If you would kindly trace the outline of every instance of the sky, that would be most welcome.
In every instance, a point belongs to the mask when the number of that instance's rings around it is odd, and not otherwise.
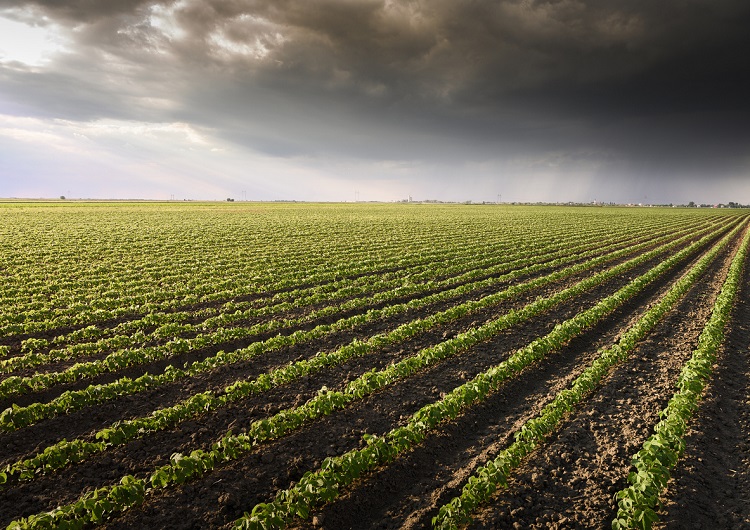
[[[196,199],[347,201],[441,200],[445,201],[675,203],[750,202],[750,4],[745,0],[429,0],[32,0],[0,0],[0,197]]]

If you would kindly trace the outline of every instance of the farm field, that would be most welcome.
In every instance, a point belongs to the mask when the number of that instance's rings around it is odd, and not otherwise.
[[[0,202],[0,526],[11,528],[331,528],[632,528],[750,527],[750,268],[747,263],[750,215],[748,210],[383,204],[27,202]]]

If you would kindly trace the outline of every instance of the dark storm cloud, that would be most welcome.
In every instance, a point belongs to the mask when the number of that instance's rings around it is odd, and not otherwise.
[[[50,0],[21,2],[10,0],[2,0],[0,4],[0,8],[17,8],[23,5],[36,7],[52,18],[75,22],[91,22],[98,19],[131,13],[141,6],[153,3],[148,0],[109,0],[105,1],[91,0]]]
[[[742,0],[708,1],[533,1],[217,0],[156,3],[144,1],[34,1],[23,4],[31,10],[19,12],[19,3],[5,0],[0,5],[15,8],[16,16],[42,15],[71,30],[72,52],[41,72],[3,69],[0,90],[42,113],[76,119],[110,116],[157,120],[178,119],[214,128],[224,138],[279,156],[328,154],[379,159],[487,159],[514,153],[525,156],[562,151],[608,165],[663,174],[717,168],[730,171],[747,164],[750,110],[746,94],[750,88],[745,55],[750,46],[750,4]]]

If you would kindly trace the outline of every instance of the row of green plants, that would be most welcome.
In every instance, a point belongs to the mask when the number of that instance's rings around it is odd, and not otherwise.
[[[451,251],[458,256],[464,256],[464,259],[486,261],[490,259],[494,256],[503,255],[509,250],[517,250],[526,246],[522,239],[515,241],[509,241],[507,245],[491,247],[491,252],[487,247],[486,242],[481,240],[472,244],[464,240]],[[419,258],[416,262],[429,269],[434,269],[434,261],[456,260],[450,253],[442,249],[425,254],[420,254]],[[546,244],[557,243],[562,243],[548,235],[541,232],[538,236],[538,241],[534,248],[538,250]],[[280,297],[287,299],[297,296],[297,294],[301,289],[297,288],[287,292],[278,292],[273,295],[271,299],[276,300]],[[149,315],[155,312],[164,314],[158,307],[152,304],[141,306],[141,309],[146,310],[147,314],[143,319],[147,321],[145,325],[153,325],[148,323]],[[653,225],[631,229],[645,232],[650,232],[662,228],[655,223]],[[235,290],[227,292],[223,299],[236,298],[244,293]],[[604,236],[611,233],[611,229],[601,228],[602,229],[592,231],[591,236],[598,232]],[[85,334],[88,337],[93,335],[96,326],[87,326]],[[14,318],[19,319],[25,319],[16,311],[8,311],[15,314]],[[51,321],[48,316],[48,321],[44,326],[56,326],[57,324]],[[63,342],[64,336],[57,338],[54,342],[59,344]],[[33,338],[30,345],[37,346],[43,346],[44,342],[35,344]],[[228,311],[232,307],[234,303],[230,301],[226,303]],[[340,283],[343,281],[351,281],[351,278],[346,278],[332,283]],[[144,327],[136,325],[139,319],[135,319],[136,330]],[[76,308],[76,311],[87,309],[84,306]],[[73,332],[70,337],[77,338],[77,332]],[[403,263],[397,268],[403,270]],[[129,325],[126,322],[117,327]],[[633,234],[625,234],[625,238]],[[389,262],[384,261],[383,267]],[[697,227],[697,222],[691,224]],[[678,226],[684,226],[683,222]],[[216,295],[211,298],[217,299]],[[300,268],[299,263],[296,268]],[[408,271],[402,271],[406,274]],[[127,326],[129,329],[133,326]],[[100,333],[105,332],[102,329]],[[368,274],[372,274],[371,270]]]
[[[133,304],[131,299],[137,296],[142,298],[146,294],[154,296],[153,292],[134,294],[137,290],[133,285],[121,284],[115,292],[118,296],[104,298],[109,306],[105,308],[101,307],[101,299],[80,301],[68,300],[64,306],[55,308],[41,308],[25,311],[17,311],[0,314],[0,321],[6,321],[10,324],[0,327],[0,333],[7,335],[53,329],[83,323],[87,323],[121,317],[136,309],[135,314],[147,314],[151,312],[162,312],[166,310],[189,310],[191,303],[185,304],[185,293],[171,291],[172,298],[159,297],[160,303],[153,300],[137,300],[142,303]],[[378,261],[368,260],[366,265],[359,267],[347,260],[340,260],[347,265],[345,275],[339,270],[302,274],[302,271],[309,271],[309,263],[301,256],[287,256],[288,261],[295,264],[295,269],[286,271],[307,282],[312,281],[316,284],[352,279],[362,275],[377,275],[387,268],[399,268],[408,266],[408,263],[400,263],[388,253]],[[230,289],[222,288],[220,283],[214,282],[203,296],[196,298],[193,302],[206,301],[231,300],[236,297],[254,294],[261,294],[256,287],[241,283]],[[430,254],[418,256],[417,264],[428,266],[431,260],[439,259],[440,252],[436,251]],[[239,274],[243,269],[240,263],[234,263],[234,271],[227,270],[227,274]],[[476,251],[481,253],[483,248],[481,242],[475,242]],[[96,285],[95,281],[87,280],[85,286]],[[461,253],[461,248],[457,244],[456,251]],[[192,288],[189,292],[195,297],[195,292]],[[91,318],[95,311],[98,319]],[[222,283],[228,283],[226,277]]]
[[[94,342],[78,343],[44,352],[51,342],[46,339],[30,338],[23,342],[21,350],[24,354],[0,361],[0,373],[10,373],[16,370],[113,350],[131,348],[152,342],[187,334],[215,330],[222,326],[324,303],[329,304],[338,299],[350,299],[342,306],[332,306],[334,312],[355,309],[365,302],[380,303],[400,297],[416,295],[428,290],[435,290],[485,276],[489,276],[561,256],[572,256],[574,260],[578,253],[587,250],[579,258],[594,254],[590,244],[601,241],[601,234],[592,234],[579,244],[571,245],[572,240],[566,239],[556,244],[548,254],[530,253],[527,249],[510,255],[504,251],[498,264],[498,256],[470,262],[472,269],[467,271],[465,262],[472,259],[445,261],[445,266],[425,266],[380,277],[364,276],[355,280],[343,280],[310,288],[284,292],[272,297],[267,305],[258,307],[256,302],[229,303],[219,308],[205,308],[196,313],[179,312],[154,314],[121,324],[118,329],[137,330],[132,334],[118,334]],[[91,337],[104,332],[95,326],[90,326],[72,333],[75,337]],[[142,329],[148,327],[157,326],[148,336]],[[197,317],[201,320],[191,324],[183,323],[189,318],[194,321]],[[320,318],[319,313],[310,318]],[[435,280],[439,276],[446,279]]]
[[[409,339],[438,325],[444,324],[519,295],[524,292],[570,276],[637,250],[633,248],[618,251],[521,284],[516,285],[478,300],[472,300],[426,317],[414,320],[400,326],[388,333],[375,335],[364,341],[356,339],[349,344],[329,353],[321,352],[312,358],[301,360],[263,374],[253,381],[241,380],[229,385],[219,397],[210,391],[197,394],[173,406],[154,411],[150,416],[126,421],[101,430],[95,434],[96,443],[79,439],[70,441],[64,440],[46,448],[35,456],[6,466],[0,475],[0,483],[15,475],[21,480],[29,480],[43,473],[82,461],[92,454],[103,451],[112,446],[126,443],[134,438],[169,428],[186,419],[205,412],[217,409],[247,396],[256,394],[316,372],[326,367],[343,363],[348,360]],[[16,429],[22,425],[15,424]],[[17,414],[14,419],[20,420]]]
[[[654,433],[645,442],[632,461],[633,471],[627,476],[630,485],[617,493],[618,505],[617,514],[611,525],[614,530],[636,529],[649,530],[659,519],[655,509],[660,505],[660,495],[666,490],[670,475],[670,470],[675,467],[685,448],[685,435],[694,412],[698,409],[705,387],[709,383],[718,352],[724,340],[727,323],[742,280],[750,238],[749,230],[730,267],[727,278],[716,300],[711,314],[699,338],[698,344],[691,357],[683,367],[677,382],[678,390],[671,398],[665,409],[660,412],[660,420],[654,428]]]
[[[553,432],[558,428],[579,403],[589,396],[614,367],[625,361],[638,344],[679,301],[705,272],[721,250],[725,248],[741,227],[740,226],[718,243],[695,264],[688,272],[675,282],[668,292],[630,327],[612,347],[601,350],[591,364],[565,389],[561,391],[534,417],[525,422],[514,434],[515,441],[497,455],[478,468],[463,487],[461,494],[439,508],[438,514],[432,520],[433,527],[443,530],[455,529],[472,522],[471,515],[481,504],[486,503],[499,488],[507,487],[510,474],[520,465],[524,458],[537,448]],[[738,253],[735,260],[745,258]]]
[[[0,414],[0,430],[14,430],[59,413],[72,411],[126,394],[130,394],[210,370],[220,366],[248,359],[265,352],[319,338],[326,334],[355,327],[413,309],[421,308],[433,303],[468,293],[479,287],[485,287],[520,276],[551,265],[559,260],[554,260],[545,264],[528,266],[497,277],[433,294],[424,298],[365,312],[330,324],[320,325],[308,331],[299,330],[287,335],[279,335],[231,352],[222,351],[201,361],[196,361],[183,370],[170,366],[160,375],[145,374],[135,379],[123,378],[104,385],[91,385],[81,390],[67,391],[48,403],[34,403],[25,407],[13,405]],[[81,374],[91,377],[108,370],[114,371],[119,368],[148,360],[162,359],[165,353],[160,347],[140,350],[127,350],[110,355],[104,360],[78,364],[63,372],[51,373],[39,373],[25,378],[10,376],[0,383],[0,397],[7,397],[50,387],[57,383],[78,380]],[[188,340],[179,338],[169,342],[169,353],[179,353],[211,345],[210,339],[215,339],[219,343],[246,337],[256,333],[272,331],[276,321],[247,328],[230,329]],[[663,252],[690,239],[691,234],[653,250],[648,256]],[[631,249],[623,249],[614,253],[615,258],[627,254]],[[636,249],[648,246],[649,242],[636,245]],[[111,365],[106,362],[115,359]],[[563,263],[567,258],[559,258]]]
[[[127,475],[118,486],[103,487],[85,494],[76,502],[45,513],[14,521],[10,528],[42,528],[50,524],[86,524],[103,520],[112,513],[126,509],[142,502],[146,494],[203,475],[220,463],[235,460],[250,451],[260,443],[278,438],[313,420],[329,414],[394,382],[408,377],[427,367],[466,350],[493,337],[514,323],[539,314],[553,305],[574,297],[591,287],[599,284],[652,257],[644,255],[589,278],[546,299],[540,299],[519,310],[509,312],[497,319],[463,333],[379,371],[373,370],[348,383],[343,391],[332,391],[323,387],[316,396],[301,406],[282,411],[272,417],[256,421],[243,433],[235,435],[229,432],[211,447],[210,451],[196,450],[189,455],[173,454],[168,465],[159,467],[146,480]],[[365,436],[368,448],[324,461],[323,470],[317,473],[307,473],[296,487],[279,494],[273,504],[258,506],[240,524],[264,526],[280,517],[289,518],[304,512],[307,500],[314,499],[307,506],[329,500],[328,495],[337,494],[339,485],[354,477],[353,468],[365,469],[388,460],[396,453],[413,446],[441,421],[455,416],[482,393],[486,394],[493,381],[496,386],[591,326],[643,289],[651,282],[706,245],[713,237],[713,233],[690,245],[595,305],[556,327],[550,334],[538,339],[470,382],[460,387],[438,402],[423,408],[414,416],[407,427],[400,427],[385,437]],[[265,522],[255,523],[260,517]]]
[[[202,321],[211,317],[222,317],[227,318],[247,309],[259,309],[266,305],[278,304],[283,301],[294,300],[304,296],[310,297],[316,295],[318,300],[328,300],[350,296],[349,291],[356,293],[356,288],[375,283],[380,287],[390,285],[389,281],[397,285],[404,282],[404,276],[410,277],[424,271],[436,273],[440,270],[430,264],[421,264],[409,269],[401,269],[395,272],[366,274],[353,278],[345,278],[312,286],[271,293],[265,296],[246,301],[230,301],[197,309],[191,308],[169,312],[160,311],[150,312],[141,317],[119,323],[113,327],[100,327],[90,325],[56,337],[52,340],[32,338],[22,340],[20,352],[28,355],[15,357],[13,364],[5,363],[3,369],[26,367],[38,364],[41,359],[35,359],[33,364],[28,362],[26,358],[44,351],[52,345],[68,345],[63,349],[49,352],[51,360],[64,357],[64,352],[69,352],[71,356],[90,354],[119,347],[133,346],[154,338],[145,333],[150,330],[158,331],[157,337],[168,332],[170,325],[193,321],[198,325]],[[470,261],[467,257],[460,259],[451,256],[451,262],[457,270],[462,270],[460,263]],[[156,309],[154,306],[143,309]],[[129,341],[125,345],[121,341]],[[179,332],[178,328],[173,332]]]
[[[468,382],[456,388],[441,399],[422,408],[414,414],[406,425],[395,428],[383,436],[365,435],[363,439],[367,446],[363,449],[355,449],[339,456],[326,458],[318,471],[305,473],[298,483],[288,489],[279,491],[272,502],[259,504],[235,522],[235,528],[252,529],[283,528],[296,517],[306,518],[312,509],[337,497],[342,488],[350,484],[364,473],[393,460],[399,455],[420,443],[441,423],[455,419],[469,407],[484,400],[503,383],[591,327],[701,247],[711,239],[707,237],[669,258],[592,307],[556,326],[553,331],[518,350],[506,360],[478,375]]]
[[[395,269],[417,263],[428,264],[437,260],[450,249],[460,253],[468,247],[477,247],[473,254],[479,257],[503,248],[512,249],[513,245],[506,241],[490,246],[483,242],[481,236],[461,231],[452,231],[439,234],[421,234],[410,240],[410,247],[423,246],[423,251],[410,255],[404,255],[402,242],[373,236],[367,248],[351,248],[344,252],[332,250],[334,266],[324,267],[315,266],[327,252],[326,246],[340,247],[340,241],[326,237],[325,242],[309,240],[305,245],[294,245],[292,238],[285,243],[289,245],[285,255],[272,258],[267,254],[259,256],[267,269],[265,273],[252,282],[240,281],[247,276],[247,267],[239,256],[233,261],[211,259],[212,275],[216,281],[182,282],[169,281],[183,275],[183,271],[174,271],[176,264],[170,259],[168,270],[150,255],[142,255],[151,258],[141,266],[157,270],[162,283],[169,283],[172,287],[168,290],[155,290],[127,283],[115,282],[110,268],[104,269],[108,277],[102,278],[90,274],[78,274],[75,283],[67,282],[65,286],[65,297],[58,291],[54,300],[66,302],[60,307],[52,308],[48,307],[25,311],[18,308],[0,315],[0,320],[21,328],[20,333],[52,329],[56,326],[104,320],[123,316],[133,309],[154,311],[168,309],[176,309],[193,302],[212,300],[229,300],[233,297],[312,283],[316,284],[343,278],[352,278],[358,275]],[[547,226],[545,231],[537,230],[539,239],[553,238],[555,230]],[[144,274],[134,274],[132,281],[143,282]],[[186,269],[195,268],[194,260],[186,260]],[[5,335],[11,334],[11,328],[1,327],[0,331]],[[42,288],[52,288],[48,283],[41,283]],[[79,291],[84,297],[74,297]],[[403,232],[406,227],[400,225],[399,230]],[[294,264],[294,269],[289,268],[289,263]],[[175,284],[183,286],[174,290]]]
[[[132,293],[139,290],[129,284],[120,284],[111,276],[105,279],[95,277],[89,278],[89,274],[80,274],[74,282],[67,281],[63,290],[55,289],[55,300],[64,305],[59,309],[68,315],[58,315],[62,320],[46,311],[36,317],[24,314],[20,307],[9,305],[9,310],[0,314],[0,320],[6,318],[11,320],[11,326],[18,326],[17,330],[2,328],[0,332],[4,335],[54,329],[60,326],[88,324],[135,315],[167,310],[178,310],[193,302],[212,300],[229,300],[237,296],[262,292],[272,288],[279,288],[281,278],[273,278],[269,281],[238,281],[247,277],[242,261],[220,263],[217,259],[211,261],[212,273],[208,278],[216,276],[216,281],[204,281],[164,292],[164,296],[147,290],[137,295]],[[425,264],[439,260],[441,253],[446,253],[446,248],[428,249],[424,252],[408,257],[398,257],[397,246],[390,244],[389,250],[376,260],[357,268],[350,264],[349,253],[342,254],[337,262],[344,263],[335,270],[315,271],[310,273],[309,259],[303,259],[310,250],[302,250],[300,256],[285,256],[285,259],[297,258],[284,263],[295,263],[294,281],[284,279],[283,284],[292,288],[299,287],[300,282],[322,283],[322,273],[330,281],[345,277],[350,278],[392,265],[396,268],[416,262]],[[514,246],[503,240],[502,244],[486,245],[483,250],[481,237],[472,237],[470,247],[479,246],[475,251],[468,253],[480,257],[485,253],[495,253],[499,249],[513,249],[519,245],[523,235],[527,240],[539,238],[553,242],[555,230],[545,227],[539,227],[533,237],[528,237],[530,227],[526,227]],[[164,281],[171,275],[179,276],[154,259],[139,265],[150,269]],[[469,243],[462,235],[462,231],[456,231],[448,247],[460,253]],[[98,293],[89,291],[100,285],[107,285],[107,291]],[[86,295],[84,299],[67,298],[78,292]],[[654,218],[654,224],[668,225],[662,219]],[[314,248],[319,252],[324,252],[317,244],[302,248]],[[112,308],[108,309],[100,307],[103,300]],[[578,232],[585,233],[595,228],[590,226]],[[617,230],[635,228],[635,223]],[[377,245],[367,251],[378,251]],[[686,220],[680,219],[681,223],[673,223],[682,226]],[[287,265],[283,269],[285,274],[289,273]],[[441,242],[439,238],[434,244],[439,246]],[[58,300],[64,291],[66,297]],[[293,246],[290,252],[297,252]],[[542,233],[542,228],[550,235]],[[75,287],[82,282],[82,287]],[[18,319],[26,321],[18,323]]]
[[[106,291],[99,291],[95,300],[86,299],[78,300],[67,298],[68,303],[61,307],[39,307],[25,311],[9,312],[0,316],[0,322],[19,323],[42,323],[46,326],[53,321],[66,325],[81,321],[88,312],[96,310],[102,317],[107,315],[101,312],[111,309],[119,312],[112,316],[120,316],[119,310],[124,306],[129,308],[132,300],[139,300],[146,293],[173,308],[171,301],[183,301],[187,292],[196,296],[195,286],[177,291],[171,290],[160,295],[148,289],[140,289],[136,283],[120,283],[116,289],[110,276],[105,283],[99,278],[81,274],[75,286],[67,285],[66,290],[77,287],[89,289],[106,286]],[[400,248],[391,241],[376,241],[370,249],[349,252],[334,270],[318,271],[312,275],[304,274],[320,257],[318,253],[312,255],[306,246],[291,246],[287,255],[278,261],[294,263],[295,269],[286,268],[285,272],[307,282],[312,279],[353,277],[359,275],[407,266],[411,261],[426,265],[439,257],[441,250],[428,250],[410,259],[399,255]],[[232,275],[238,275],[243,269],[241,261],[221,264],[215,261],[211,265],[221,272],[222,282],[215,282],[205,286],[201,298],[209,295],[211,300],[221,299],[223,293],[226,299],[258,290],[243,283],[226,292],[223,285],[230,286]],[[482,253],[481,240],[462,241],[458,234],[441,234],[435,244],[445,243],[461,252],[460,242],[477,248],[477,252]],[[181,276],[173,270],[165,271],[159,270],[162,282],[172,283],[169,278]],[[160,308],[159,302],[152,299],[150,303],[152,308]],[[133,277],[133,282],[142,282],[142,275]],[[315,248],[322,254],[326,250],[319,245]],[[374,251],[379,256],[374,259],[370,256]],[[281,265],[271,262],[268,266]],[[38,306],[42,301],[37,301],[34,305]],[[158,264],[149,266],[159,268]]]

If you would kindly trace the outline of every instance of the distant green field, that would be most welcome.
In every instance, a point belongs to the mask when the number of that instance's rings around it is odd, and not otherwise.
[[[89,323],[103,318],[156,310],[204,300],[230,301],[236,295],[271,290],[415,263],[433,263],[437,272],[445,260],[497,255],[522,248],[542,249],[552,241],[601,234],[602,240],[631,232],[639,227],[650,231],[679,222],[716,220],[745,213],[737,210],[611,208],[559,208],[494,206],[234,203],[86,203],[60,202],[0,203],[0,238],[4,283],[0,295],[4,303],[0,326],[5,333],[27,331],[77,323]]]
[[[597,353],[629,336],[628,351],[600,370],[614,370],[692,289],[706,289],[693,314],[708,313],[725,278],[741,277],[744,254],[738,250],[748,224],[747,210],[483,205],[0,201],[0,484],[0,524],[29,528],[110,522],[115,527],[216,527],[232,524],[256,529],[291,524],[343,528],[357,526],[346,514],[358,495],[382,495],[385,508],[360,508],[362,527],[376,526],[387,511],[391,527],[420,527],[432,520],[445,527],[481,511],[491,521],[492,496],[460,492],[481,461],[451,452],[452,442],[438,451],[452,462],[428,481],[423,495],[404,489],[392,494],[383,473],[432,446],[432,439],[452,440],[452,427],[518,378],[531,378],[578,336],[581,346],[555,373],[581,375]],[[572,405],[543,428],[528,423],[529,442],[488,491],[495,492],[534,449],[543,452],[547,435],[565,427]],[[553,394],[519,400],[515,429],[535,416]],[[488,459],[513,446],[503,442],[490,451],[485,439],[467,444]],[[499,423],[478,415],[473,432],[491,433]],[[585,404],[604,378],[576,398]],[[731,320],[733,293],[721,310]],[[649,322],[639,320],[653,307],[661,308]]]

